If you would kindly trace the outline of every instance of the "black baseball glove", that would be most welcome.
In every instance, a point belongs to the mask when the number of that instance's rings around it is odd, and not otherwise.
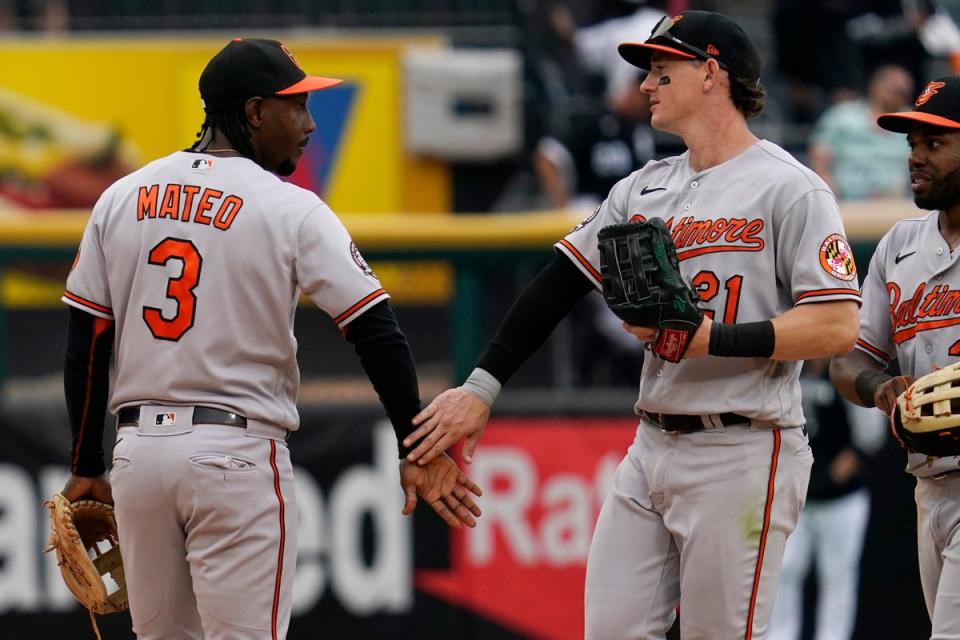
[[[704,313],[698,308],[699,295],[682,280],[674,243],[662,219],[655,218],[648,221],[612,225],[602,228],[597,235],[600,255],[600,270],[605,301],[618,317],[630,324],[659,329],[657,338],[652,348],[655,353],[670,362],[680,362],[702,321]]]

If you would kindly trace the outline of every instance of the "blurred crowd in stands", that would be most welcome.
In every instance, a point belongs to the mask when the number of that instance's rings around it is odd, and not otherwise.
[[[650,159],[679,152],[679,141],[649,129],[646,97],[639,89],[639,71],[620,59],[615,48],[620,42],[645,39],[660,17],[692,8],[724,12],[741,22],[761,48],[766,64],[762,81],[768,93],[765,112],[753,123],[757,134],[779,142],[821,174],[843,199],[906,195],[905,174],[896,167],[906,148],[901,136],[891,135],[872,125],[875,113],[903,108],[932,76],[960,70],[959,0],[407,0],[315,0],[203,0],[193,3],[131,0],[0,0],[0,30],[52,33],[94,29],[191,27],[224,28],[357,26],[366,28],[415,27],[433,30],[463,30],[466,24],[495,26],[511,32],[513,45],[524,53],[525,149],[517,164],[517,175],[492,208],[499,210],[525,210],[550,207],[590,210],[616,181]],[[503,46],[503,38],[485,44],[483,35],[471,37],[473,46]],[[450,36],[455,46],[462,37]]]
[[[960,32],[953,17],[960,2],[924,0],[770,0],[766,2],[699,2],[695,0],[609,0],[589,2],[532,2],[524,40],[528,93],[527,138],[530,174],[536,177],[531,206],[591,208],[613,184],[649,159],[680,152],[679,143],[648,128],[645,96],[638,89],[642,76],[616,54],[616,43],[644,38],[660,17],[688,8],[718,10],[739,19],[759,44],[767,62],[762,81],[767,91],[766,110],[754,124],[757,134],[774,139],[806,162],[830,184],[841,199],[907,196],[906,149],[903,138],[883,131],[874,125],[875,114],[906,108],[931,76],[960,71]]]

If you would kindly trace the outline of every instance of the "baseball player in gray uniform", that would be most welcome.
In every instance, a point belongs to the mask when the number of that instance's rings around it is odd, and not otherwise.
[[[414,420],[419,426],[410,438],[426,437],[408,458],[427,462],[461,437],[467,437],[465,460],[472,455],[500,387],[582,295],[601,286],[597,232],[608,224],[661,217],[672,232],[682,273],[698,290],[707,316],[682,361],[672,364],[650,352],[645,359],[636,411],[641,418],[634,441],[617,470],[601,510],[588,557],[585,593],[586,639],[664,639],[680,602],[683,640],[760,639],[774,600],[784,545],[804,502],[812,458],[804,430],[798,379],[802,360],[849,351],[857,336],[858,282],[835,198],[823,181],[775,144],[752,136],[746,121],[762,109],[761,56],[744,31],[729,18],[712,12],[688,11],[660,23],[645,42],[620,44],[620,55],[649,72],[641,87],[650,96],[653,127],[681,136],[689,150],[682,155],[652,162],[617,184],[597,211],[556,244],[556,256],[516,301],[464,386],[442,393]],[[631,332],[647,343],[657,337],[654,329],[630,326]]]
[[[957,361],[960,356],[960,250],[960,83],[960,77],[952,76],[932,80],[917,97],[914,111],[880,115],[877,123],[884,129],[907,134],[911,183],[915,204],[931,213],[897,222],[879,242],[864,280],[859,339],[853,352],[832,359],[831,379],[847,400],[890,413],[898,397],[914,379]],[[932,623],[932,640],[960,639],[960,456],[937,458],[910,451],[906,470],[918,478],[916,490],[920,574],[925,601]],[[891,376],[884,371],[895,358],[903,375]]]
[[[414,361],[381,286],[332,210],[316,195],[277,178],[292,173],[315,126],[307,107],[308,92],[330,88],[341,81],[307,76],[285,46],[273,40],[235,39],[209,61],[198,82],[207,116],[195,146],[153,162],[110,186],[94,207],[62,299],[71,307],[65,359],[65,392],[73,435],[72,475],[62,493],[70,500],[88,496],[115,504],[134,630],[140,639],[278,639],[286,636],[291,610],[297,524],[292,468],[285,438],[300,425],[296,405],[299,382],[293,321],[301,291],[331,316],[355,348],[401,439],[412,430],[410,421],[420,409]],[[409,514],[420,495],[452,526],[473,525],[480,512],[469,494],[480,492],[448,456],[427,470],[403,460],[399,470]],[[102,433],[113,357],[111,412],[119,416],[110,479],[104,473]]]

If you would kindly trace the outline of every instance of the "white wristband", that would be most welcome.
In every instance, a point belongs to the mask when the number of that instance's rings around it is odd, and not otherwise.
[[[501,390],[502,385],[495,377],[485,370],[480,368],[475,368],[460,387],[472,395],[491,407]]]

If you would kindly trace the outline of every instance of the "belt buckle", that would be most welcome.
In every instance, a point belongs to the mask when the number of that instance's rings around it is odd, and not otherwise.
[[[660,431],[663,433],[676,435],[678,432],[675,430],[667,429],[667,428],[664,422],[664,414],[658,411],[655,415]]]

